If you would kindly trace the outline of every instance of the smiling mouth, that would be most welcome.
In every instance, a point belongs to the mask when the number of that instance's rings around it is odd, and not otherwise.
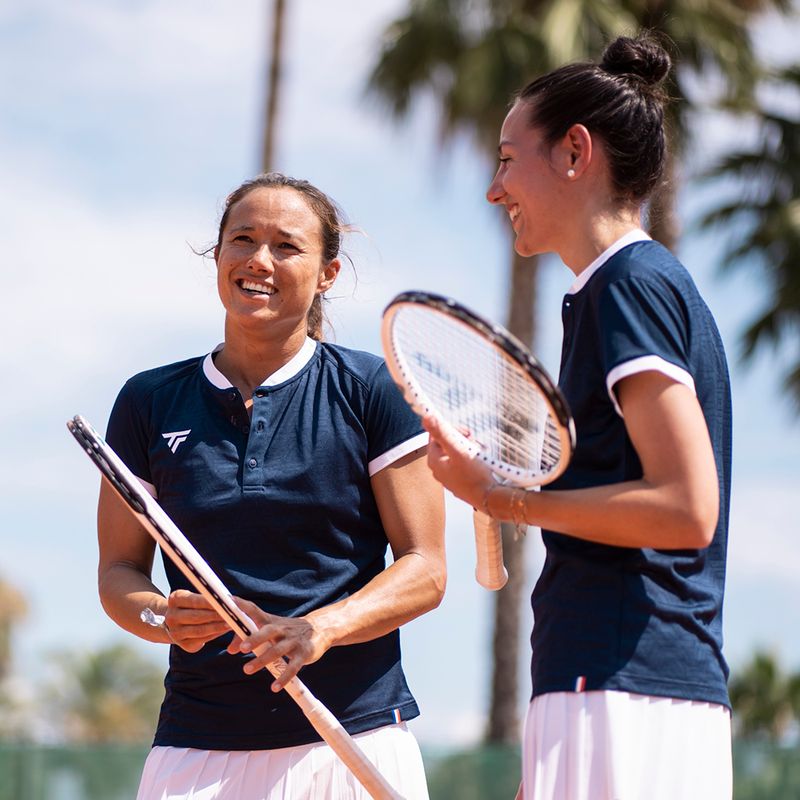
[[[248,280],[241,279],[236,282],[241,289],[250,294],[266,295],[271,296],[277,292],[274,286],[263,284]]]
[[[514,224],[520,216],[521,212],[518,206],[514,205],[508,209],[508,212],[511,223]]]

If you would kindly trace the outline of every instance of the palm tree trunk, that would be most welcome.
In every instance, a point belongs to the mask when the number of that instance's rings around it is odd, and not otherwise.
[[[272,43],[268,79],[264,135],[262,144],[261,167],[263,172],[267,172],[274,168],[275,144],[282,74],[282,58],[284,34],[285,6],[285,0],[274,0],[272,16]]]
[[[503,524],[504,559],[509,575],[507,585],[495,594],[492,654],[493,652],[489,718],[485,740],[490,743],[517,744],[520,737],[520,722],[518,712],[520,650],[521,630],[521,611],[527,585],[524,552],[525,538],[516,539],[513,525]],[[539,258],[525,258],[513,253],[507,325],[510,331],[528,346],[532,346],[535,332],[534,319]]]

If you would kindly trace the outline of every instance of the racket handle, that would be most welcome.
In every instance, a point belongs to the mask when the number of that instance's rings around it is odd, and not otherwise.
[[[354,775],[374,800],[403,800],[402,796],[395,791],[349,735],[338,720],[322,702],[318,700],[298,678],[294,676],[284,688],[300,708],[312,726]],[[280,661],[268,665],[268,669],[276,679],[281,674],[283,667]]]
[[[476,509],[473,516],[477,558],[476,571],[476,578],[479,584],[490,590],[499,590],[505,585],[508,579],[508,574],[503,562],[503,551],[500,522]]]

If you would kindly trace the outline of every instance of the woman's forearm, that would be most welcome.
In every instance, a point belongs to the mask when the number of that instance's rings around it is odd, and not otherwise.
[[[621,483],[575,490],[531,492],[500,485],[489,491],[486,498],[486,509],[496,518],[516,522],[523,522],[590,541],[622,547],[665,549],[690,549],[707,547],[710,542],[717,522],[718,498],[690,498],[681,483],[653,486],[643,479]]]
[[[359,591],[345,599],[310,613],[307,618],[321,635],[325,637],[327,646],[345,645],[368,641],[386,634],[439,605],[444,594],[446,575],[444,564],[438,559],[427,558],[424,553],[412,551],[403,555]]]
[[[170,641],[169,637],[164,629],[147,624],[141,620],[140,615],[144,608],[149,607],[155,614],[166,615],[167,600],[150,579],[139,570],[131,565],[119,563],[105,567],[99,576],[98,584],[101,603],[108,616],[118,625],[125,630],[148,641],[161,643]]]

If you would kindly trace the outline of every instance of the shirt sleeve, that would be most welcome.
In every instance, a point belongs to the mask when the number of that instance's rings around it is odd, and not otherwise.
[[[149,451],[147,429],[142,415],[143,407],[132,381],[128,381],[118,395],[112,409],[107,428],[106,441],[151,494],[155,497],[155,488],[152,482],[148,451]]]
[[[617,412],[622,417],[622,413],[617,401],[614,387],[621,379],[640,372],[655,370],[695,391],[694,380],[691,373],[688,354],[688,323],[681,301],[670,288],[651,281],[629,277],[610,283],[603,291],[599,299],[599,329],[607,390]]]
[[[405,401],[400,390],[392,379],[383,362],[372,377],[366,408],[366,417],[365,424],[368,442],[368,469],[370,477],[407,454],[427,445],[428,437],[421,424],[421,420]]]

